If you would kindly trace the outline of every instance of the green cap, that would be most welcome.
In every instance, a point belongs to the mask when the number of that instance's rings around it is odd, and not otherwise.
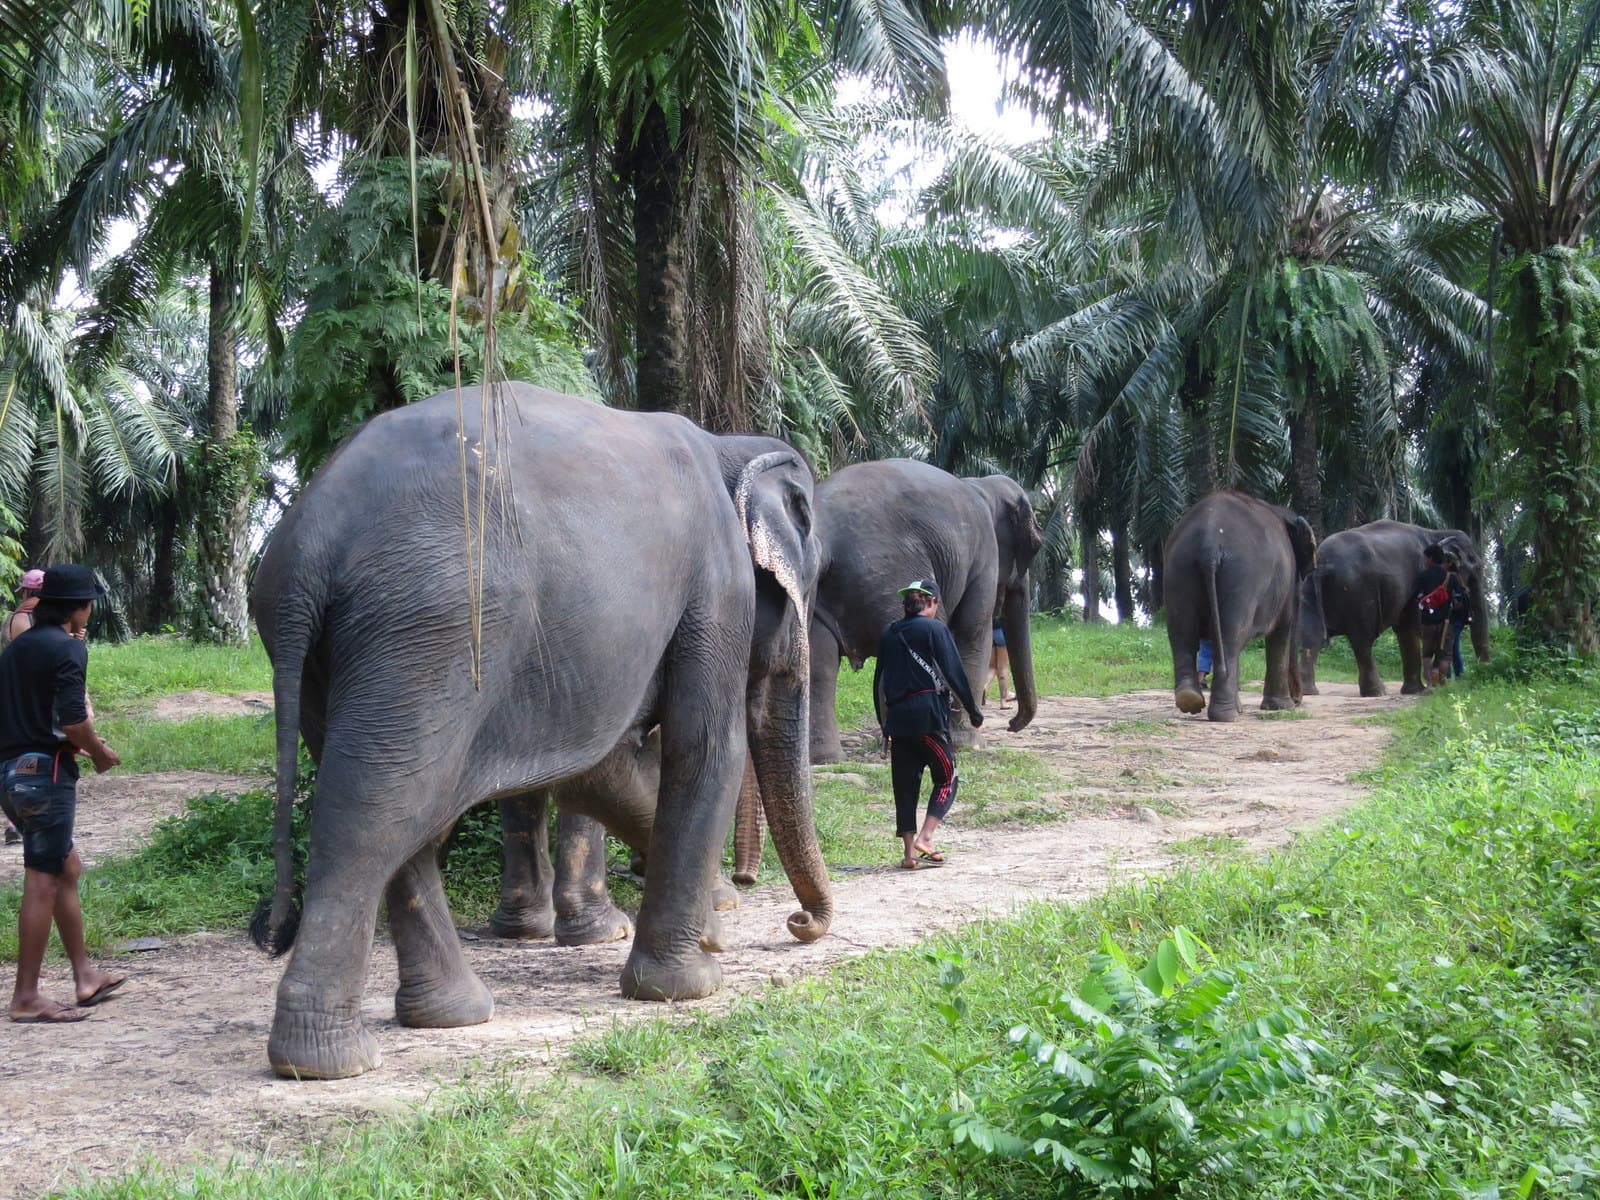
[[[898,594],[903,597],[912,592],[921,592],[929,595],[937,599],[939,595],[938,585],[933,581],[928,579],[918,579],[899,589]]]

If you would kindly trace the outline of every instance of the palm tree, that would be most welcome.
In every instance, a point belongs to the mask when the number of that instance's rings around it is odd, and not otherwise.
[[[1596,607],[1600,600],[1600,423],[1592,405],[1600,389],[1600,269],[1591,244],[1600,201],[1600,76],[1594,60],[1600,2],[1550,3],[1543,0],[1469,0],[1428,24],[1409,28],[1400,43],[1395,96],[1383,125],[1382,164],[1391,183],[1469,199],[1494,235],[1487,269],[1499,314],[1494,329],[1498,487],[1531,517],[1536,608],[1547,636],[1584,654],[1597,647]]]

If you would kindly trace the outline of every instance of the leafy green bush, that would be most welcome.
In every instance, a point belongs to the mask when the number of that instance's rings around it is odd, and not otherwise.
[[[1175,1197],[1203,1174],[1242,1174],[1256,1145],[1318,1133],[1325,1122],[1322,1108],[1306,1102],[1263,1108],[1262,1103],[1282,1093],[1305,1089],[1326,1050],[1308,1031],[1309,1015],[1296,1005],[1282,1005],[1254,1015],[1237,1014],[1240,975],[1212,963],[1210,949],[1180,925],[1139,969],[1108,934],[1077,991],[1043,997],[1038,1014],[1009,1030],[1023,1090],[1012,1098],[979,1097],[947,1118],[952,1142],[979,1153],[1032,1161],[1063,1195]],[[998,1108],[1004,1116],[982,1115]]]

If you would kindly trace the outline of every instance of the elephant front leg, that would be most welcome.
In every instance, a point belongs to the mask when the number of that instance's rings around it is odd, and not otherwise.
[[[1417,694],[1427,689],[1423,679],[1423,659],[1422,636],[1420,628],[1415,627],[1395,630],[1401,653],[1403,675],[1402,694]],[[1383,695],[1382,690],[1372,694]],[[1363,695],[1370,694],[1363,690]]]
[[[499,906],[489,920],[489,929],[498,936],[510,938],[549,938],[555,926],[552,892],[554,878],[548,844],[549,792],[541,790],[502,798],[499,803],[503,845],[503,864]]]
[[[596,819],[558,809],[554,931],[556,943],[566,946],[599,944],[626,938],[632,930],[629,920],[611,901],[607,887],[604,827]]]
[[[1386,695],[1387,690],[1379,675],[1373,652],[1373,640],[1351,635],[1349,639],[1358,669],[1359,694],[1363,697],[1380,697]],[[1411,653],[1415,661],[1407,657],[1407,635],[1400,633],[1401,652],[1407,682],[1403,690],[1411,691],[1410,682],[1414,676],[1418,682],[1415,690],[1421,690],[1420,677],[1420,652],[1414,636],[1411,640]]]
[[[1301,694],[1308,696],[1320,695],[1316,682],[1316,666],[1319,656],[1320,650],[1316,647],[1307,646],[1302,649],[1300,657]]]
[[[467,964],[446,898],[432,846],[423,849],[399,869],[387,887],[386,900],[389,924],[398,959],[400,984],[395,997],[396,1019],[403,1025],[422,1028],[448,1028],[484,1023],[492,1017],[494,1005],[490,993]]]
[[[1280,711],[1292,709],[1296,706],[1289,679],[1290,669],[1289,661],[1291,633],[1288,627],[1268,634],[1265,640],[1266,650],[1266,673],[1264,681],[1262,711]]]
[[[687,652],[669,667],[662,702],[662,782],[648,856],[649,865],[633,945],[620,979],[623,995],[637,999],[684,1000],[708,996],[721,986],[721,966],[701,947],[711,912],[711,894],[732,820],[747,749],[740,659],[732,655],[713,655],[707,663]],[[689,635],[683,642],[692,648],[698,640]]]
[[[815,764],[844,761],[844,753],[837,718],[836,696],[841,660],[841,649],[837,639],[822,623],[813,620],[810,625],[810,708],[809,719],[810,761]]]

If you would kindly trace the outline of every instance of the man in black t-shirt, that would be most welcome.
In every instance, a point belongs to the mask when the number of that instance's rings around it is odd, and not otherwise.
[[[72,841],[78,772],[77,753],[87,755],[99,773],[120,764],[119,756],[95,733],[85,691],[87,648],[81,637],[94,602],[105,594],[88,568],[67,564],[46,570],[33,627],[16,637],[0,655],[0,806],[22,835],[25,868],[16,981],[9,1012],[11,1021],[49,1023],[79,1021],[127,981],[92,965],[87,955],[77,886],[83,863]],[[51,1000],[39,992],[39,977],[52,923],[57,928],[73,970],[78,1007]]]
[[[936,619],[939,589],[932,580],[916,580],[900,590],[905,618],[890,625],[881,637],[877,651],[873,690],[883,734],[889,742],[898,834],[903,840],[902,868],[942,865],[945,856],[934,848],[934,835],[954,803],[958,782],[954,753],[949,733],[950,692],[962,703],[976,729],[983,721],[948,626]],[[915,822],[923,769],[931,772],[933,786],[926,817],[919,833]]]

